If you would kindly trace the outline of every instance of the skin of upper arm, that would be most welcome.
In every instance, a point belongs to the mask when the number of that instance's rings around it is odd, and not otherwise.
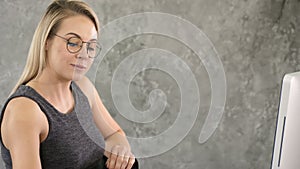
[[[14,99],[10,101],[6,108],[5,112],[1,126],[1,131],[3,142],[6,148],[9,149],[12,160],[13,168],[16,169],[41,169],[41,165],[39,153],[40,137],[41,133],[48,129],[48,127],[45,115],[43,114],[37,104],[33,101],[27,98],[21,97]]]
[[[81,89],[88,98],[88,99],[90,103],[93,114],[93,117],[96,125],[102,134],[105,139],[108,135],[109,136],[117,131],[120,131],[124,136],[125,134],[120,127],[112,117],[105,107],[101,100],[101,99],[95,87],[87,77],[83,77],[81,80],[76,82]]]

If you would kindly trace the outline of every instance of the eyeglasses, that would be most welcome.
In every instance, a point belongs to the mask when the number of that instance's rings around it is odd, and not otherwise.
[[[67,42],[66,45],[66,47],[69,52],[73,54],[79,52],[82,48],[84,43],[88,44],[86,45],[87,53],[89,58],[94,58],[99,54],[101,50],[101,46],[96,42],[86,42],[82,41],[79,37],[73,37],[67,38],[60,36],[56,34],[54,34],[54,35],[63,39]]]

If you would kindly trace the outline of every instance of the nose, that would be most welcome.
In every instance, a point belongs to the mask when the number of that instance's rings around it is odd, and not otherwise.
[[[77,53],[76,57],[79,58],[89,58],[88,55],[87,47],[87,43],[85,44],[83,43],[81,48],[79,52]]]

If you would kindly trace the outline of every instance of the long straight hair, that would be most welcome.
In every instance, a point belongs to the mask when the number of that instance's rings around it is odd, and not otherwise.
[[[22,84],[26,84],[26,83],[40,75],[46,64],[46,52],[45,47],[47,39],[51,38],[57,31],[62,21],[67,18],[73,16],[80,15],[87,16],[93,22],[98,33],[99,33],[99,22],[96,14],[85,2],[77,0],[54,0],[48,7],[44,15],[38,25],[35,31],[31,44],[27,58],[26,64],[22,74],[17,83],[13,89],[11,94],[15,92],[18,87]]]

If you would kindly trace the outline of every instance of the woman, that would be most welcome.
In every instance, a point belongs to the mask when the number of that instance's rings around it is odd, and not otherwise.
[[[97,42],[99,29],[98,19],[95,13],[88,5],[81,1],[63,0],[56,0],[48,7],[35,32],[24,71],[14,89],[12,94],[4,106],[1,116],[1,135],[2,155],[6,168],[25,169],[93,168],[99,165],[98,161],[102,159],[103,154],[107,157],[106,167],[110,169],[130,169],[135,164],[135,159],[131,152],[129,144],[123,131],[106,110],[95,88],[85,75],[88,70],[101,49]],[[89,113],[90,111],[93,115],[93,119],[96,125],[103,137],[101,142],[105,143],[105,151],[88,137],[80,123],[76,114]]]

